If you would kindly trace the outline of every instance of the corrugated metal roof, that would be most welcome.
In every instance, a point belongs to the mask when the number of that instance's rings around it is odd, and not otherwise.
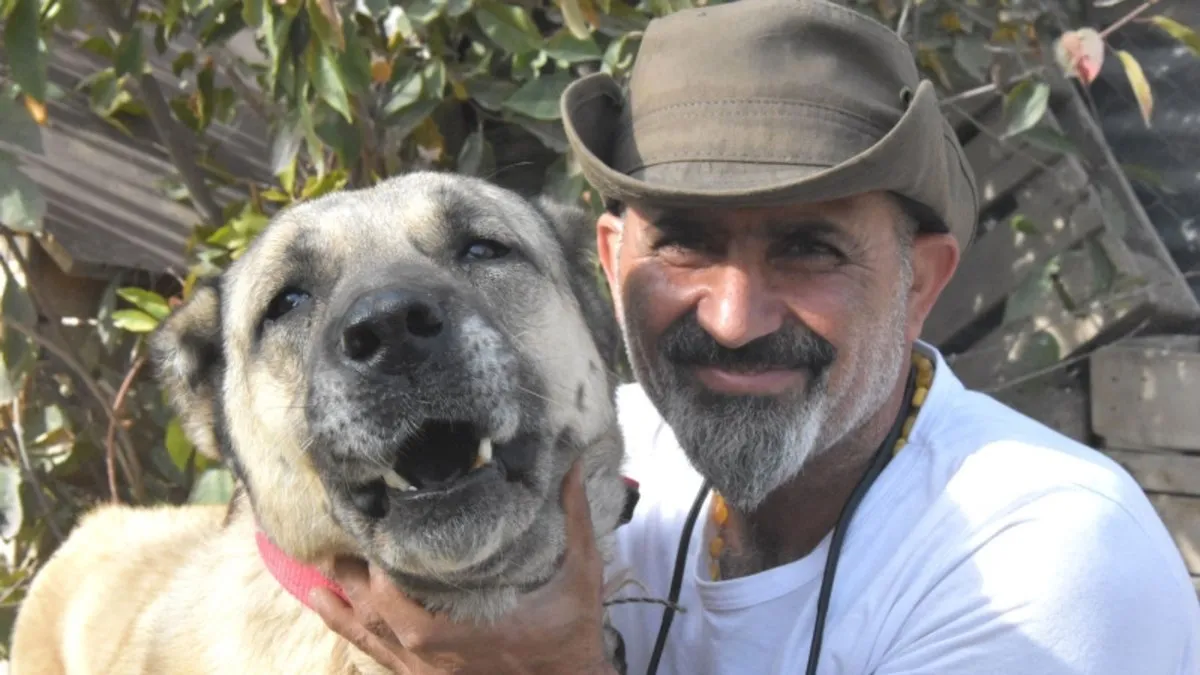
[[[148,119],[123,120],[133,135],[126,134],[90,111],[87,93],[75,89],[82,80],[106,66],[105,60],[77,45],[87,36],[81,33],[54,37],[50,49],[49,78],[66,96],[47,105],[48,123],[42,130],[44,155],[36,155],[13,146],[0,145],[21,157],[22,170],[41,186],[47,201],[45,230],[52,244],[49,248],[68,273],[106,278],[123,269],[182,275],[185,271],[184,247],[199,216],[192,208],[168,198],[163,185],[176,171]],[[269,180],[269,147],[264,124],[244,108],[230,126],[214,122],[204,140],[215,163],[235,176]],[[161,55],[151,48],[146,51],[155,75],[169,95],[180,90],[181,83],[170,70],[170,62],[181,52],[174,48]],[[236,191],[224,190],[217,192],[220,203],[239,195]]]

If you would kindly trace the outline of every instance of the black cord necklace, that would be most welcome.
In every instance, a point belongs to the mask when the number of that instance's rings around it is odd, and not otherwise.
[[[823,639],[824,627],[835,574],[846,530],[855,511],[868,490],[885,468],[893,455],[893,448],[900,435],[909,412],[916,383],[916,368],[914,364],[908,375],[902,406],[888,434],[875,452],[866,471],[855,487],[840,514],[834,529],[818,599],[817,613],[806,671],[806,675],[815,675]],[[655,675],[674,616],[686,566],[688,546],[701,508],[711,489],[710,482],[705,479],[689,511],[679,543],[668,602],[665,606],[656,641],[647,670],[647,675]]]

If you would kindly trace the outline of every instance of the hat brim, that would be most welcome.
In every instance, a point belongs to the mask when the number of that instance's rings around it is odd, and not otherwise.
[[[750,207],[833,200],[872,191],[894,191],[927,206],[965,250],[973,238],[979,200],[973,176],[952,129],[941,113],[932,83],[925,80],[919,84],[898,122],[873,145],[833,166],[766,167],[749,163],[725,162],[731,180],[721,181],[718,177],[687,185],[655,180],[653,171],[639,171],[637,176],[616,171],[609,163],[626,101],[617,82],[607,74],[598,73],[575,80],[565,91],[560,102],[564,129],[585,179],[607,199],[669,208],[706,207]],[[757,180],[745,180],[747,174]]]

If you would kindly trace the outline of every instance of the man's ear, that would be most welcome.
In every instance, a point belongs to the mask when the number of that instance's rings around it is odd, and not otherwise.
[[[608,289],[604,283],[604,276],[597,262],[591,214],[579,207],[560,203],[542,195],[535,202],[535,206],[553,226],[567,259],[571,286],[609,373],[616,373],[622,356],[621,333],[608,297]]]
[[[916,340],[921,335],[926,318],[956,270],[960,257],[960,253],[957,241],[952,235],[943,233],[929,234],[921,233],[913,239],[912,250],[913,279],[908,302],[908,340]]]
[[[620,242],[625,222],[619,217],[605,210],[596,223],[596,243],[599,260],[604,272],[609,288],[617,288],[619,284],[618,274],[619,270]],[[620,298],[614,296],[614,305],[619,304]]]
[[[202,455],[214,460],[222,459],[219,430],[218,401],[224,367],[224,359],[221,347],[221,307],[219,282],[205,280],[196,286],[190,298],[165,318],[148,340],[150,355],[160,387],[166,391],[169,400],[179,417],[186,436]]]

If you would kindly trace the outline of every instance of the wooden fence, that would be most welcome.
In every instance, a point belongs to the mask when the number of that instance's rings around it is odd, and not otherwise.
[[[988,393],[1070,437],[1102,450],[1127,468],[1151,498],[1183,554],[1200,595],[1200,337],[1189,337],[1200,325],[1200,305],[1150,223],[1121,168],[1113,158],[1085,102],[1071,82],[1053,79],[1050,110],[1035,134],[1004,139],[1006,116],[1002,98],[996,95],[977,97],[947,110],[978,178],[983,198],[977,238],[929,318],[922,338],[940,347],[965,385]]]

